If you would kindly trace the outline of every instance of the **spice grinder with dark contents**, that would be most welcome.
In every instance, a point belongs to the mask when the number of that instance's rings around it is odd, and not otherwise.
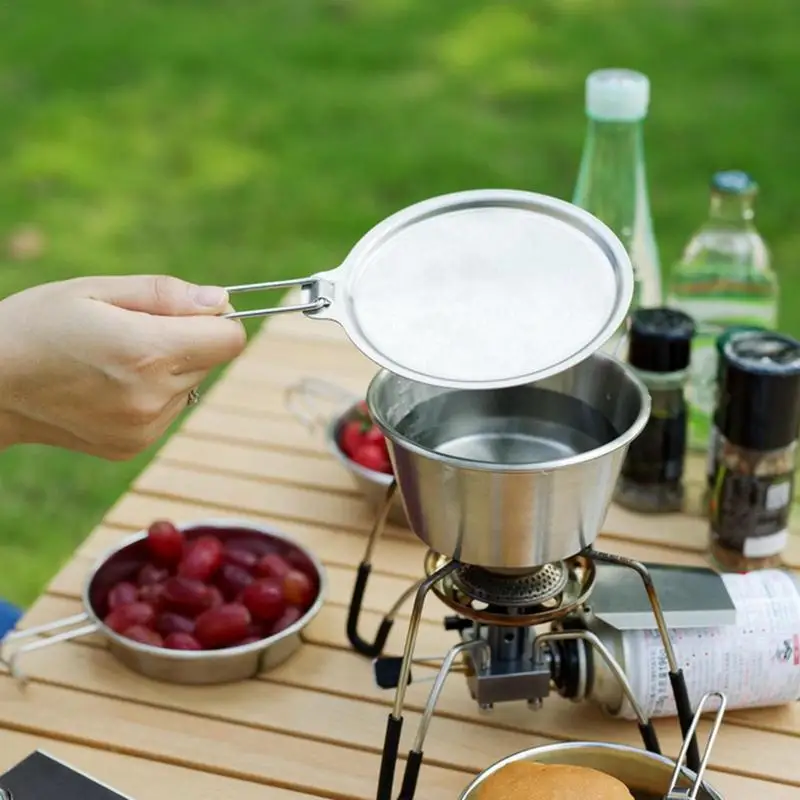
[[[681,311],[665,308],[636,309],[632,316],[629,333],[628,362],[648,388],[652,403],[650,417],[643,431],[629,446],[615,493],[615,501],[635,511],[659,513],[681,511],[684,498],[683,475],[687,433],[687,407],[684,392],[689,376],[691,344],[695,329],[692,319]]]
[[[779,565],[788,537],[788,523],[794,491],[798,433],[800,429],[800,342],[788,335],[764,331],[740,331],[729,336],[721,348],[720,382],[715,420],[717,427],[714,450],[711,454],[714,465],[709,504],[711,557],[721,569],[740,572]]]

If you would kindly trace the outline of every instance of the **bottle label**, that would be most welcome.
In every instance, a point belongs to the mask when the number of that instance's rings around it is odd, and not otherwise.
[[[735,709],[762,707],[794,702],[800,698],[800,590],[791,575],[779,570],[764,570],[745,574],[725,574],[722,578],[736,608],[736,623],[725,627],[670,629],[670,635],[678,662],[683,670],[692,707],[696,708],[705,692],[721,691],[727,696],[729,707]],[[674,716],[676,712],[663,645],[657,630],[622,632],[623,666],[645,714],[650,717]],[[625,719],[636,718],[626,698],[617,714]]]
[[[788,527],[794,487],[794,472],[790,471],[770,476],[761,476],[735,472],[719,464],[712,488],[709,511],[712,537],[721,547],[740,553],[747,558],[763,558],[779,554],[784,548],[788,539]]]

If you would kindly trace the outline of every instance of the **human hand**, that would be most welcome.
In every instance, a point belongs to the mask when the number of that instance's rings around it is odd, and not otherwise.
[[[0,301],[0,444],[35,443],[51,445],[119,461],[132,457],[156,442],[187,403],[188,393],[200,384],[211,369],[240,355],[247,340],[241,323],[218,316],[229,308],[227,293],[218,287],[201,287],[167,276],[83,277],[36,286]]]

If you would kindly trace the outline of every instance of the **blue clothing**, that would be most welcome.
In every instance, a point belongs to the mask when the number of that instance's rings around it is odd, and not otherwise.
[[[0,640],[15,627],[22,615],[22,611],[7,601],[0,599]]]

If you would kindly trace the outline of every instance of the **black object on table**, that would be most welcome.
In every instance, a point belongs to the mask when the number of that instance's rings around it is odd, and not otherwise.
[[[40,751],[36,751],[2,775],[0,775],[0,800],[133,800],[123,795]]]

